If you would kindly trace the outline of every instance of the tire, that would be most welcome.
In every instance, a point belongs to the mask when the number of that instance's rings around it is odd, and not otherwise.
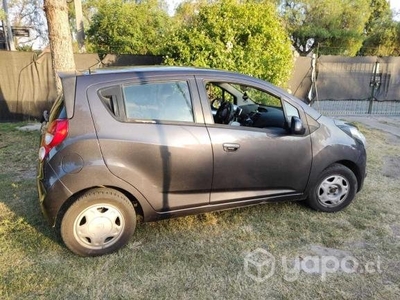
[[[136,225],[136,216],[134,208],[132,204],[126,196],[115,190],[103,188],[96,188],[86,192],[77,199],[68,209],[65,213],[61,221],[61,236],[66,246],[73,252],[81,256],[97,256],[111,253],[116,251],[125,245],[134,233]]]
[[[354,174],[350,169],[343,165],[339,164],[333,164],[322,172],[313,188],[311,188],[308,198],[306,201],[309,206],[315,210],[326,212],[336,212],[341,210],[349,205],[356,195],[358,183]]]

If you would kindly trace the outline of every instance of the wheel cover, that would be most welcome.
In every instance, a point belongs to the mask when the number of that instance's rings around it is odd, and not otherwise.
[[[101,249],[109,247],[118,241],[124,231],[125,225],[125,220],[120,210],[114,206],[109,204],[96,204],[87,208],[80,213],[75,220],[73,229],[75,238],[78,242],[80,244],[86,248],[93,249]]]
[[[344,177],[340,175],[332,175],[323,180],[317,190],[317,194],[318,200],[321,205],[325,207],[335,207],[339,205],[345,201],[348,195],[350,190],[350,186],[348,180]]]

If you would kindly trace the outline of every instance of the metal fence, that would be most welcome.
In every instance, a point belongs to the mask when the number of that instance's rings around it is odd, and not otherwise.
[[[320,112],[325,115],[329,115],[333,116],[338,115],[367,115],[371,114],[392,115],[400,115],[400,100],[385,100],[381,101],[375,100],[318,100],[320,101],[315,101],[310,105]]]
[[[296,63],[296,70],[290,83],[294,94],[306,102],[310,102],[310,105],[324,114],[329,115],[358,115],[373,114],[400,115],[400,57],[352,57],[330,56],[322,56],[313,63],[313,58],[307,57],[300,57]]]

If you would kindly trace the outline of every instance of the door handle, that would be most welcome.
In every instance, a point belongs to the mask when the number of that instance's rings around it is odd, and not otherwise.
[[[233,152],[237,151],[240,147],[240,145],[235,143],[224,143],[223,146],[224,151],[229,152]]]

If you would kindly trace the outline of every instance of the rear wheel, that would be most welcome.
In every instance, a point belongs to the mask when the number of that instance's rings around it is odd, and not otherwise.
[[[111,253],[123,247],[129,240],[135,230],[136,222],[136,216],[134,208],[132,204],[126,196],[119,192],[111,189],[97,188],[86,192],[73,203],[65,213],[61,222],[61,236],[66,246],[73,252],[82,256],[96,256]]]
[[[315,210],[327,212],[337,212],[349,205],[355,197],[357,189],[357,180],[354,174],[350,169],[343,165],[338,164],[334,164],[323,171],[314,187],[310,190],[308,199],[307,200],[308,205]]]

